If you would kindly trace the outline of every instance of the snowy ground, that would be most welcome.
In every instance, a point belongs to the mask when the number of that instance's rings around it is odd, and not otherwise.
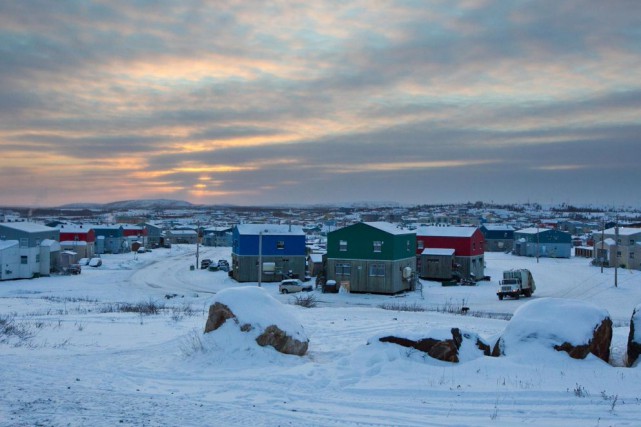
[[[286,305],[299,318],[311,343],[306,357],[280,355],[272,349],[241,342],[221,343],[202,336],[208,307],[217,290],[241,286],[222,273],[188,268],[195,263],[195,246],[184,245],[149,253],[104,256],[101,268],[84,267],[81,275],[0,282],[0,321],[6,325],[0,339],[0,425],[167,425],[342,426],[509,425],[582,426],[639,425],[641,414],[641,370],[621,367],[632,309],[641,302],[641,273],[619,270],[617,289],[614,285],[614,271],[590,266],[586,259],[562,260],[523,258],[505,254],[486,254],[487,271],[493,280],[471,287],[442,287],[439,283],[423,282],[423,291],[393,296],[317,293],[319,307],[310,309]],[[579,362],[561,354],[545,358],[480,358],[453,366],[391,344],[366,344],[371,337],[390,331],[420,332],[438,328],[461,327],[489,338],[502,332],[511,313],[529,299],[499,301],[494,292],[502,269],[528,267],[533,273],[538,288],[533,298],[556,297],[586,300],[608,310],[615,324],[612,367],[594,358]],[[144,315],[122,312],[122,307],[141,303],[165,306],[158,314]],[[230,259],[230,248],[201,248],[200,258]],[[381,309],[382,304],[423,307],[429,311],[406,312]],[[262,286],[283,303],[293,302],[294,296],[277,294],[277,283]],[[463,305],[470,307],[469,314],[447,313]]]

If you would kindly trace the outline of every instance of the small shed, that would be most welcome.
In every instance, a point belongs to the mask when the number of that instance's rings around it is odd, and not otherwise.
[[[308,257],[307,264],[308,262],[307,268],[308,266],[309,275],[312,277],[316,276],[322,270],[323,266],[323,253],[311,253]]]
[[[455,261],[455,250],[447,248],[425,248],[420,256],[420,277],[424,279],[433,280],[449,280],[453,277]]]

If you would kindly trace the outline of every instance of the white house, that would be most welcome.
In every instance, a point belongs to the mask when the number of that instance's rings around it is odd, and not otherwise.
[[[15,240],[0,240],[0,280],[20,279],[20,258],[19,241]]]

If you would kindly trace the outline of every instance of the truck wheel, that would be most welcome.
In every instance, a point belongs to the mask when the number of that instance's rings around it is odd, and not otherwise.
[[[532,293],[531,295],[531,291],[532,290],[528,289],[526,291],[525,289],[524,296],[527,297],[531,297]]]
[[[503,296],[504,297],[501,293],[499,296],[498,294],[498,299],[501,300],[503,300]]]
[[[520,297],[519,293],[518,295],[517,293],[514,297],[514,299],[518,300]]]

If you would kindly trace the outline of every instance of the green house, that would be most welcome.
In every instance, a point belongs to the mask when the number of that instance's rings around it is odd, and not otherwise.
[[[393,294],[404,291],[410,290],[413,275],[416,269],[416,233],[406,229],[402,229],[393,224],[385,222],[362,222],[327,233],[327,280],[334,280],[343,287],[349,288],[350,292]]]

